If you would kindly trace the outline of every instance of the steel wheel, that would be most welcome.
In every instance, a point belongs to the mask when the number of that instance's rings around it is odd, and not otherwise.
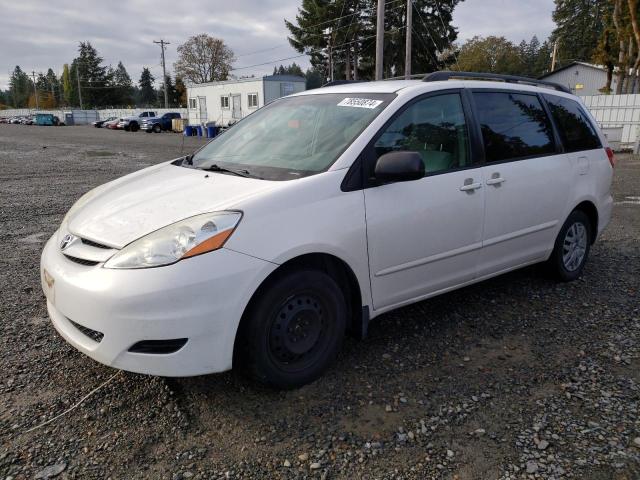
[[[582,223],[576,222],[571,225],[567,231],[563,243],[562,257],[565,268],[571,272],[576,271],[582,263],[585,257],[588,239],[587,236],[587,229]]]
[[[308,269],[296,269],[275,278],[256,296],[241,323],[238,340],[234,350],[234,362],[240,364],[245,371],[260,382],[281,388],[299,387],[316,379],[336,357],[344,336],[347,319],[347,307],[341,286],[330,276],[323,271]]]
[[[305,368],[306,364],[313,362],[316,355],[327,343],[323,337],[327,327],[324,314],[326,310],[321,299],[312,294],[298,294],[288,299],[281,306],[272,322],[269,334],[269,352],[273,359],[285,370]]]

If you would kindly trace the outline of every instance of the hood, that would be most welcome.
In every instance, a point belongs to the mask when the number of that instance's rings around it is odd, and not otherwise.
[[[274,188],[281,182],[260,180],[181,167],[166,163],[131,174],[99,187],[89,200],[72,213],[68,220],[68,230],[75,235],[116,248],[121,248],[133,241],[160,228],[198,214],[233,208],[240,201]]]

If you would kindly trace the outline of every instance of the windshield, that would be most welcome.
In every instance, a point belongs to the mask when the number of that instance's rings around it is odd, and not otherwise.
[[[192,161],[194,167],[206,169],[216,166],[233,169],[241,169],[250,176],[273,180],[287,180],[315,174],[328,169],[352,142],[389,103],[395,96],[394,94],[350,93],[346,94],[317,94],[282,98],[256,111],[225,132],[195,154]]]

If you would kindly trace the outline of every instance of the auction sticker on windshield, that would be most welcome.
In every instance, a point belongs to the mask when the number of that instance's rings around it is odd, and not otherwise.
[[[349,98],[345,98],[336,105],[340,106],[355,107],[361,108],[374,109],[384,102],[380,100],[361,98],[351,98],[347,97]]]

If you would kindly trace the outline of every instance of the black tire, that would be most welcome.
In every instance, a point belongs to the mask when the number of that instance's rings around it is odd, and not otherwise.
[[[347,320],[346,301],[341,289],[334,279],[325,273],[317,270],[304,269],[291,272],[279,277],[261,291],[251,304],[242,321],[236,351],[236,359],[244,371],[256,380],[270,386],[285,389],[300,387],[317,379],[336,358],[343,341]]]
[[[547,263],[549,270],[556,278],[566,282],[576,280],[581,275],[589,255],[592,235],[592,226],[588,216],[582,210],[574,210],[569,216],[560,230],[555,242],[554,249]],[[577,240],[575,242],[571,241],[573,237]]]
[[[131,126],[127,126],[129,125],[123,127],[124,131],[131,131]]]
[[[129,128],[131,132],[137,132],[140,128],[138,123],[134,122],[131,122]]]
[[[153,127],[153,132],[156,133],[161,133],[161,126],[159,124],[155,124]]]

